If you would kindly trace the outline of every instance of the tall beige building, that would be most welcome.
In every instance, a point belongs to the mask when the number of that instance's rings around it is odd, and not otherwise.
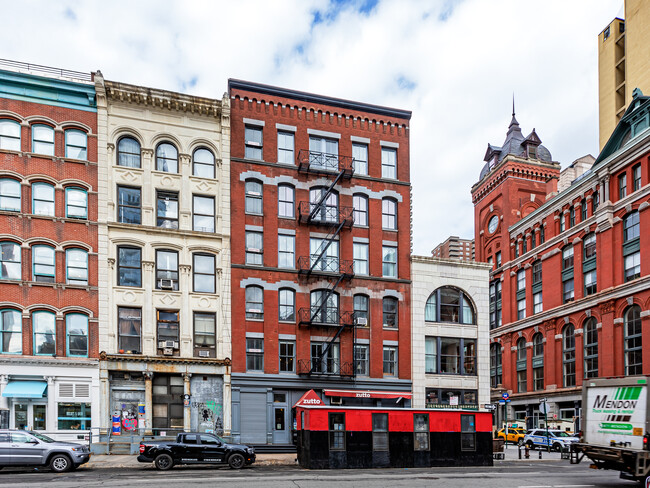
[[[230,110],[228,98],[214,100],[105,80],[98,72],[94,78],[98,101],[99,151],[99,219],[100,343],[101,426],[104,431],[117,425],[122,439],[129,434],[172,432],[179,430],[229,433],[230,429],[230,198],[229,194]]]
[[[616,18],[598,35],[599,77],[599,146],[601,151],[632,99],[633,90],[639,87],[645,94],[650,93],[650,2],[646,0],[625,0],[624,19]]]

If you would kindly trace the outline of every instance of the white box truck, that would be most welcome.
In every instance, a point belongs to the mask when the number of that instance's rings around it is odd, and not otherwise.
[[[620,471],[622,479],[643,480],[650,475],[650,452],[649,448],[650,416],[650,389],[648,385],[650,377],[642,376],[631,376],[624,378],[600,379],[586,379],[583,384],[582,415],[582,435],[579,442],[573,444],[571,454],[571,464],[577,464],[586,456],[593,462],[592,467],[599,469],[611,469]]]

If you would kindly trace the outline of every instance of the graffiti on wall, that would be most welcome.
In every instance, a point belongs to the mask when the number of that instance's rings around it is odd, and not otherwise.
[[[191,406],[198,419],[198,428],[199,432],[215,433],[219,435],[223,435],[222,404],[211,401],[205,402],[192,402]]]

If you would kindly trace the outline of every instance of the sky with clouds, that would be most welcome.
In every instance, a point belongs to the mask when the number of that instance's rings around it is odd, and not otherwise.
[[[221,99],[231,77],[413,111],[410,127],[414,252],[426,255],[450,234],[473,238],[473,210],[469,188],[478,180],[487,143],[501,145],[509,123],[514,92],[518,119],[525,134],[535,130],[563,168],[582,155],[598,152],[597,91],[597,36],[615,16],[622,16],[623,0],[206,0],[60,1],[0,0],[0,10],[7,21],[0,33],[0,58],[15,60],[87,72],[99,69],[109,79]]]

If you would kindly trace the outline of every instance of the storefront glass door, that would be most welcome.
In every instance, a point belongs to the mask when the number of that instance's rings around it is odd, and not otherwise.
[[[43,431],[47,429],[46,417],[47,405],[43,403],[33,403],[29,400],[25,400],[18,403],[14,403],[13,408],[13,412],[14,424],[12,428],[24,430],[39,430]]]
[[[274,398],[273,409],[273,444],[290,444],[290,432],[288,414],[289,410],[287,407],[287,392],[274,392],[273,397]]]
[[[28,429],[28,404],[26,403],[14,404],[14,428],[22,430]]]

